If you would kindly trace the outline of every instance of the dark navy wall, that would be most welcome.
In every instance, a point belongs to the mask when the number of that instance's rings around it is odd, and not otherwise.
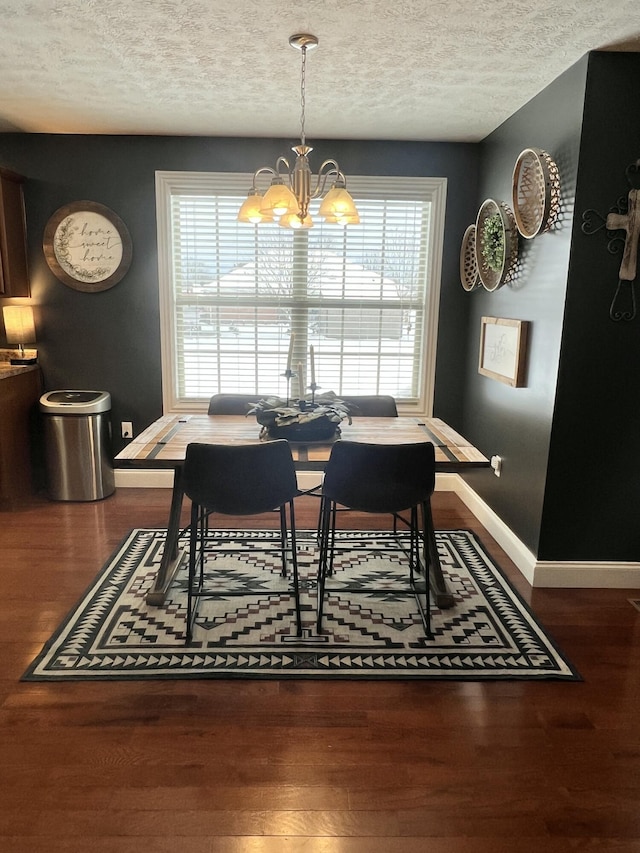
[[[608,310],[617,284],[621,256],[608,253],[605,233],[585,237],[581,230],[583,211],[594,207],[604,215],[628,189],[624,169],[640,158],[640,53],[593,52],[556,80],[482,143],[481,180],[478,204],[487,196],[510,200],[511,169],[521,149],[536,146],[547,150],[559,164],[562,186],[562,214],[559,226],[531,241],[521,241],[522,263],[517,280],[493,294],[472,292],[463,433],[489,453],[504,457],[501,479],[484,470],[465,475],[471,485],[541,561],[598,561],[615,563],[640,560],[640,527],[637,516],[640,497],[640,315],[631,323],[611,321]],[[480,319],[482,315],[522,319],[531,322],[526,388],[514,389],[476,374]]]
[[[472,486],[536,555],[544,502],[549,449],[555,403],[557,372],[563,329],[563,318],[571,240],[573,213],[587,63],[585,58],[523,107],[482,143],[481,182],[478,205],[487,197],[503,200],[512,208],[512,172],[519,153],[530,146],[545,149],[557,163],[561,179],[561,216],[553,229],[530,240],[520,239],[519,272],[513,282],[490,294],[481,289],[470,293],[470,344],[467,374],[463,433],[490,455],[497,454],[504,460],[500,479],[490,471],[480,471],[466,476]],[[481,316],[518,319],[530,322],[525,387],[513,388],[477,373]]]
[[[46,388],[85,388],[110,391],[113,399],[113,422],[132,421],[137,433],[162,413],[162,400],[155,197],[155,170],[248,171],[272,162],[293,143],[282,140],[152,137],[72,136],[25,134],[0,134],[0,164],[24,175],[33,302],[36,310],[39,354]],[[461,386],[466,344],[466,302],[458,281],[458,235],[473,213],[477,182],[478,146],[468,144],[313,141],[312,167],[328,157],[336,157],[347,174],[447,177],[448,185],[435,401],[435,412],[453,424],[460,423],[462,408]],[[67,287],[50,272],[42,252],[42,235],[49,217],[61,206],[77,200],[97,201],[113,209],[125,221],[133,239],[133,259],[129,272],[115,288],[89,295]],[[114,433],[114,452],[123,444]]]
[[[580,158],[577,181],[573,238],[556,402],[551,437],[547,483],[540,534],[539,557],[544,560],[640,561],[640,525],[637,518],[640,505],[640,312],[633,322],[613,322],[608,314],[617,283],[622,253],[609,254],[605,231],[587,237],[581,229],[583,211],[594,208],[604,216],[620,197],[626,198],[629,189],[625,169],[640,159],[640,53],[593,52],[589,57]]]
[[[481,179],[477,208],[486,197],[503,201],[512,207],[512,173],[521,150],[532,147],[545,149],[558,164],[561,180],[561,217],[552,230],[527,241],[520,239],[519,269],[514,281],[489,294],[483,288],[469,293],[470,327],[463,433],[489,455],[497,454],[503,461],[501,478],[495,477],[491,471],[481,471],[468,475],[469,483],[536,555],[546,486],[548,455],[554,407],[567,278],[586,71],[586,58],[561,76],[482,142]],[[530,322],[525,388],[514,388],[477,373],[481,316],[502,317]]]

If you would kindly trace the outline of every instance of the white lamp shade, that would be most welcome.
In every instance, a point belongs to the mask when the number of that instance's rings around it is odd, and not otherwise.
[[[311,216],[308,213],[302,221],[297,213],[292,214],[290,213],[281,216],[278,223],[281,227],[288,228],[295,230],[309,229],[313,227],[314,224]]]
[[[276,216],[280,216],[289,213],[297,213],[300,207],[298,201],[292,191],[283,183],[272,183],[262,200],[261,212]]]
[[[353,217],[357,215],[357,209],[352,197],[344,187],[338,187],[334,186],[326,195],[320,207],[319,215],[323,217],[336,217],[339,219],[342,217]]]
[[[19,306],[13,305],[3,307],[3,313],[7,343],[14,344],[19,344],[32,343],[36,341],[35,328],[33,310],[31,306]]]
[[[246,222],[256,224],[263,222],[273,221],[273,217],[268,214],[261,211],[261,207],[264,199],[260,193],[249,193],[249,194],[240,209],[237,218],[238,222]]]
[[[336,215],[326,216],[324,219],[325,223],[332,223],[342,225],[352,225],[360,223],[360,218],[357,212],[353,216],[349,215]]]

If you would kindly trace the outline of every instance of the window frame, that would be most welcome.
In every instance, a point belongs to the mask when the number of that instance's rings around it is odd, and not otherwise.
[[[184,401],[176,397],[179,384],[176,370],[175,309],[173,298],[171,218],[171,200],[173,194],[238,194],[238,204],[242,204],[243,196],[238,187],[249,187],[254,176],[250,173],[224,172],[155,171],[157,230],[163,413],[168,414],[186,412],[207,412],[208,399]],[[447,182],[446,178],[427,177],[349,176],[349,187],[357,203],[359,190],[374,198],[377,192],[390,199],[420,199],[431,203],[426,265],[427,285],[424,322],[422,331],[423,341],[422,387],[420,397],[414,401],[398,401],[399,414],[426,416],[432,416],[433,406],[442,266]]]

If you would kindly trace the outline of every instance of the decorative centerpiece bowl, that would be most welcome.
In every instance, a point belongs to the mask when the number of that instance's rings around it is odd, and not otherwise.
[[[270,397],[259,400],[246,414],[255,414],[256,420],[263,426],[259,437],[264,440],[283,438],[293,442],[300,442],[304,443],[330,441],[340,434],[340,422],[347,418],[351,423],[351,418],[347,404],[338,398],[331,391],[311,399],[286,400],[276,397]]]

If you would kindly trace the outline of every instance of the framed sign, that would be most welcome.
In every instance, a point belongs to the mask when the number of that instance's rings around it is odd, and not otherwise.
[[[101,204],[89,201],[79,201],[61,207],[50,218],[45,229],[43,243],[44,254],[50,269],[63,283],[77,290],[87,292],[98,292],[111,288],[120,281],[129,269],[132,256],[131,239],[126,225],[112,210]]]
[[[528,331],[528,321],[486,317],[481,317],[481,328],[479,362],[478,370],[480,374],[502,382],[514,387],[520,387],[525,384],[526,350]]]

